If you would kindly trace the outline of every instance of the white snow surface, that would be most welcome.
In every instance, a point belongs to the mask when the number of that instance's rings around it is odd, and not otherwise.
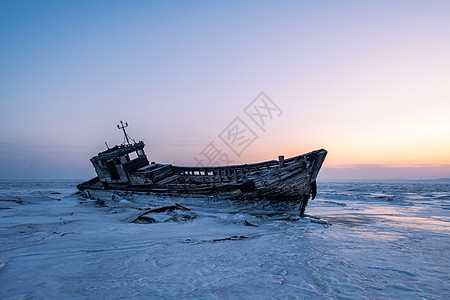
[[[450,182],[346,183],[318,183],[318,199],[309,202],[306,218],[283,218],[279,216],[260,216],[212,211],[190,210],[188,219],[178,218],[183,212],[151,214],[159,222],[146,224],[130,223],[148,207],[129,198],[103,203],[85,198],[76,193],[75,181],[0,181],[0,299],[267,299],[450,299]]]

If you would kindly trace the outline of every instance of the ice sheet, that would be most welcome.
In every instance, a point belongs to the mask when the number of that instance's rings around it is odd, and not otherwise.
[[[160,298],[213,298],[228,299],[243,298],[264,299],[328,299],[332,298],[351,299],[397,298],[402,299],[445,299],[450,297],[450,247],[450,185],[445,183],[319,183],[317,199],[309,203],[306,218],[280,220],[275,217],[257,217],[245,214],[230,214],[219,211],[215,212],[191,211],[195,218],[167,218],[153,215],[159,222],[149,224],[129,223],[144,211],[134,205],[111,203],[103,205],[75,194],[75,181],[0,181],[0,299],[132,298],[137,299]]]

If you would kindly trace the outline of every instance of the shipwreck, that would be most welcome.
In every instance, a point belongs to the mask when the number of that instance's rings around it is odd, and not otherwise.
[[[303,216],[309,199],[314,199],[317,192],[316,178],[327,154],[327,150],[321,149],[286,159],[282,155],[276,160],[247,164],[223,166],[197,167],[186,167],[152,162],[150,163],[144,151],[145,144],[141,141],[136,142],[128,136],[124,128],[129,125],[121,123],[119,127],[123,132],[125,137],[123,143],[99,153],[90,160],[96,172],[97,176],[88,181],[81,183],[77,187],[84,196],[94,199],[114,199],[116,195],[135,197],[142,199],[161,199],[190,205],[203,203],[217,207],[217,202],[224,201],[221,206],[228,205],[238,207],[238,211],[253,213],[263,213],[269,211],[276,213],[281,212]]]

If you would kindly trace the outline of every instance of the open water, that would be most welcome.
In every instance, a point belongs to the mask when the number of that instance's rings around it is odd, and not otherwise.
[[[257,217],[246,214],[204,211],[199,209],[187,211],[179,207],[172,211],[150,213],[140,218],[147,207],[133,203],[132,199],[121,199],[105,203],[86,199],[76,193],[76,181],[0,181],[0,299],[248,299],[450,299],[450,181],[442,181],[331,183],[318,182],[318,199],[309,202],[306,218]]]

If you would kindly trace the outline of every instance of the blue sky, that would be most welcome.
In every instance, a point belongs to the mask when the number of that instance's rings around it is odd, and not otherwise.
[[[423,178],[450,177],[450,123],[449,119],[450,73],[450,1],[319,1],[229,1],[225,2],[191,1],[1,1],[0,6],[0,148],[1,178],[87,178],[94,175],[88,159],[105,148],[104,142],[113,145],[122,142],[121,132],[114,127],[120,120],[129,121],[129,134],[137,140],[145,140],[149,160],[188,165],[194,163],[194,157],[228,125],[262,90],[282,108],[283,115],[269,123],[266,132],[258,132],[259,138],[239,157],[234,157],[237,163],[272,159],[282,154],[289,156],[325,147],[329,152],[323,175],[325,179],[380,178]]]

